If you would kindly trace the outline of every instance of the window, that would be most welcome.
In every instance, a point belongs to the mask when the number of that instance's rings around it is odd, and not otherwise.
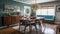
[[[55,10],[53,9],[48,9],[48,15],[54,15],[55,17]]]
[[[37,11],[36,9],[36,15],[42,15],[42,9],[38,9]]]
[[[46,8],[45,6],[44,8],[38,9],[36,11],[36,15],[50,15],[55,16],[55,11],[54,7],[48,7]]]
[[[42,9],[41,13],[42,11],[42,15],[47,15],[47,9]]]

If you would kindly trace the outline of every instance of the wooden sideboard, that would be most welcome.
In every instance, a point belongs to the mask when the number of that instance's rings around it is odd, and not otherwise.
[[[3,22],[4,25],[9,25],[14,24],[20,22],[20,16],[16,15],[18,16],[13,15],[11,16],[4,16],[3,19],[4,17]]]

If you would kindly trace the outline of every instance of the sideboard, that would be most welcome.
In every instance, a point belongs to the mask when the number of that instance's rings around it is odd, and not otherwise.
[[[3,19],[4,17],[3,22],[4,25],[9,25],[17,23],[21,22],[20,21],[20,16],[16,15],[18,16],[14,15],[12,16],[4,16]]]

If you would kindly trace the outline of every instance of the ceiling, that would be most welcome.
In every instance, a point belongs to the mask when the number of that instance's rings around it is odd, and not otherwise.
[[[35,0],[13,0],[15,1],[24,3],[29,4],[35,4]],[[36,0],[36,3],[43,3],[48,2],[57,1],[55,0]]]

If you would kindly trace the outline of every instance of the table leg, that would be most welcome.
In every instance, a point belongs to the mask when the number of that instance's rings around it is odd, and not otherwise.
[[[37,26],[35,24],[36,33],[38,33],[37,28]]]

